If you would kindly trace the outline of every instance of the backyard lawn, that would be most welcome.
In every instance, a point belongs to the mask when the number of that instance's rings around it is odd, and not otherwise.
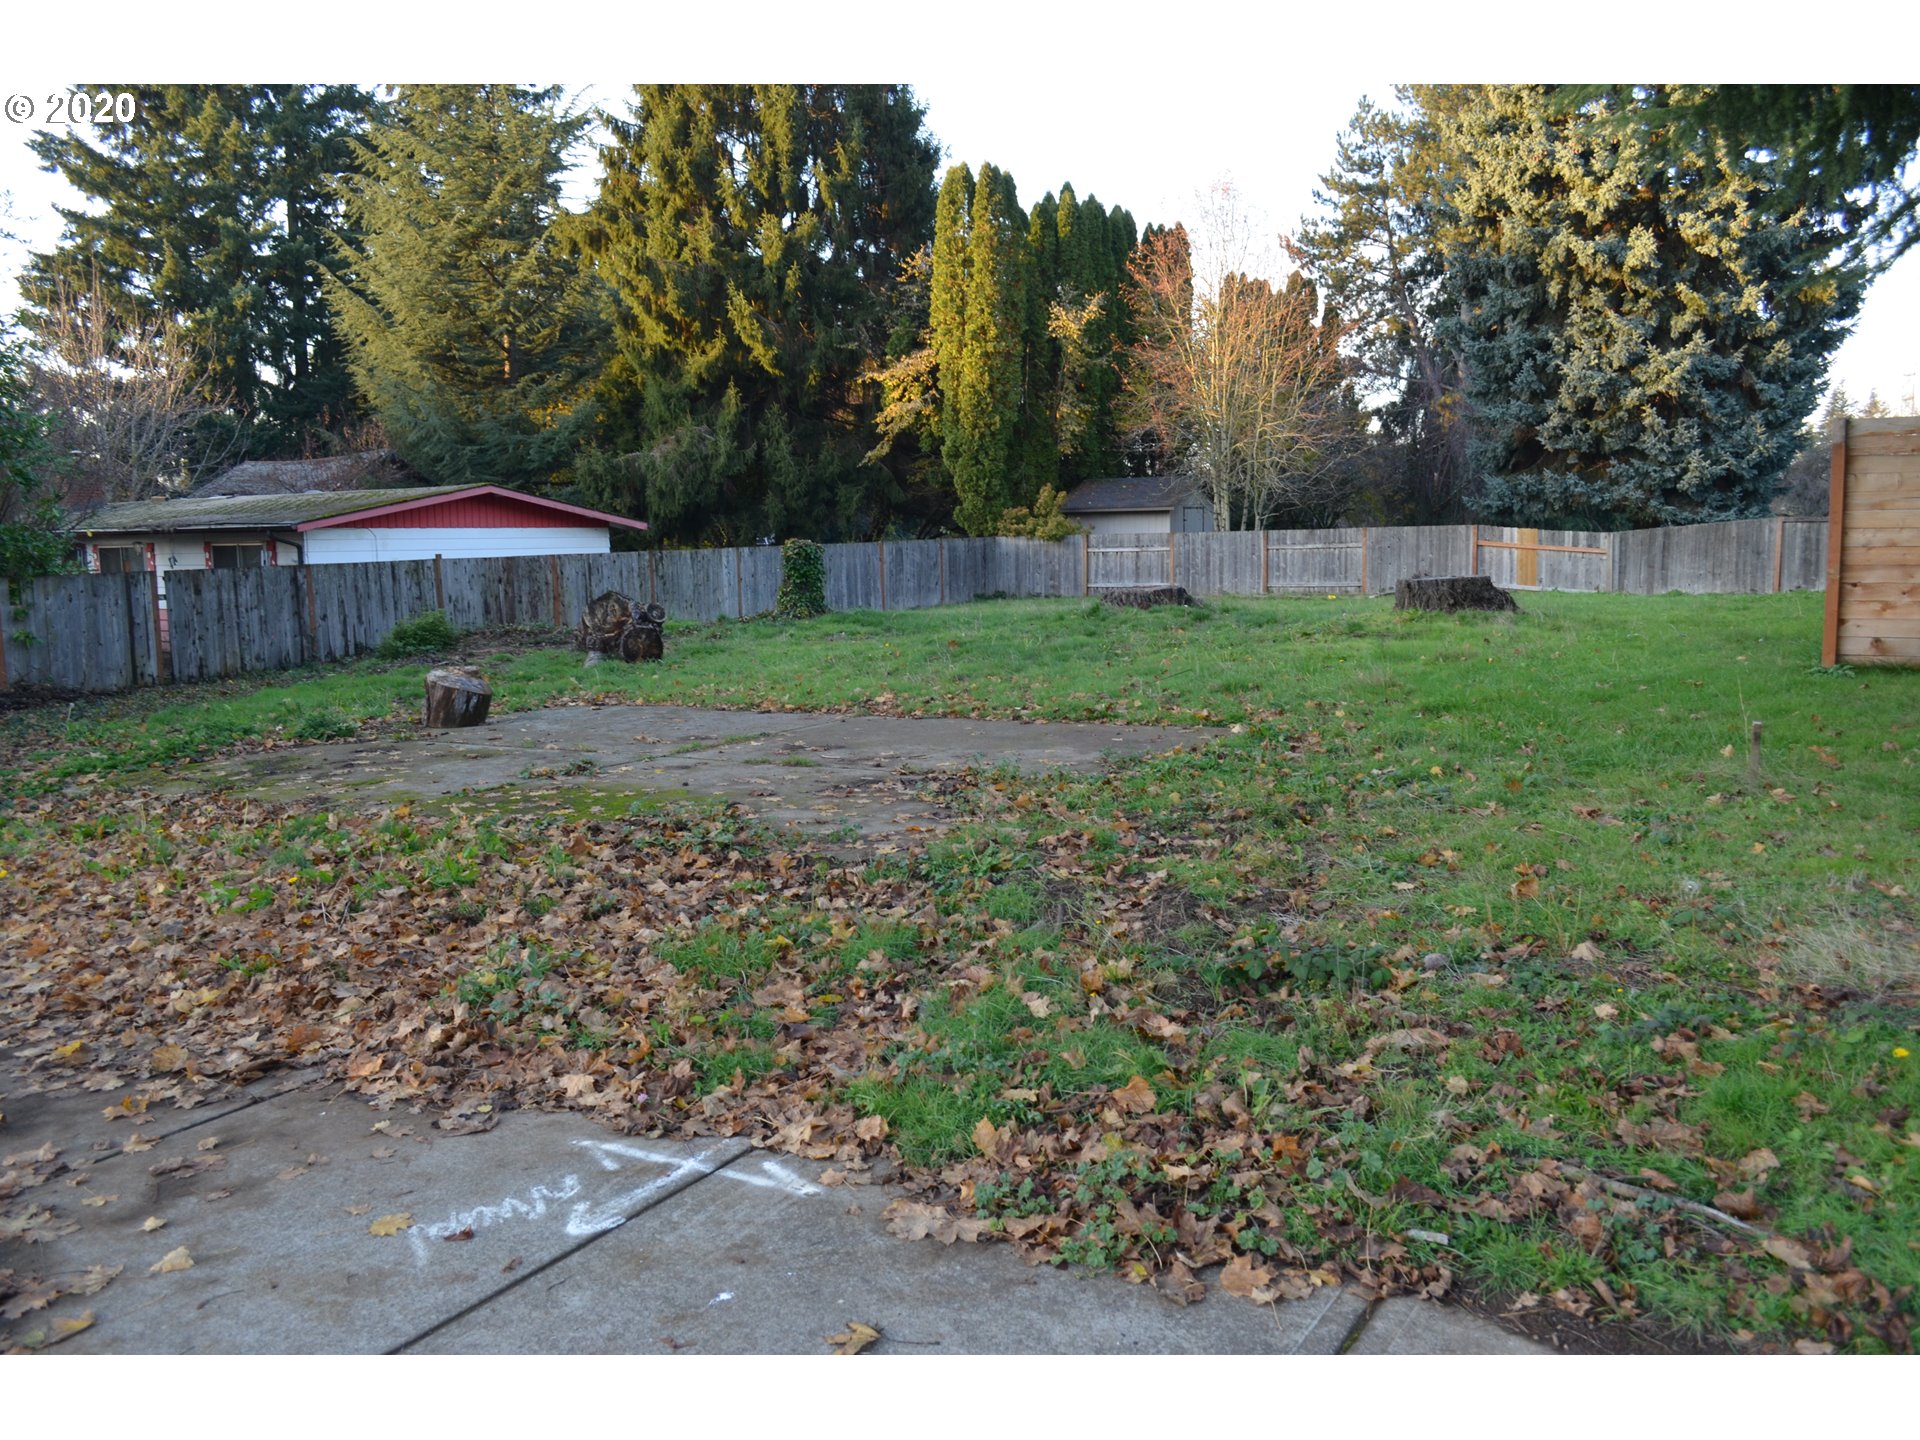
[[[1186,1303],[1205,1288],[1264,1301],[1338,1282],[1381,1293],[1461,1294],[1496,1312],[1602,1326],[1622,1344],[1911,1351],[1920,1254],[1920,671],[1819,669],[1820,595],[1620,597],[1523,593],[1520,616],[1396,614],[1380,599],[1217,600],[1195,610],[1113,611],[1085,601],[998,601],[930,611],[670,626],[662,665],[584,669],[570,649],[478,651],[502,710],[594,700],[1214,726],[1209,743],[1083,777],[986,770],[945,796],[961,825],[852,866],[779,838],[722,806],[568,792],[506,807],[479,796],[364,812],[342,793],[291,806],[180,788],[194,761],[231,750],[410,730],[425,664],[371,664],[0,716],[0,1041],[16,1062],[110,1074],[163,1100],[298,1058],[381,1100],[465,1116],[514,1105],[581,1109],[633,1132],[741,1135],[832,1162],[850,1186],[890,1173],[914,1188],[893,1221],[902,1234],[1017,1243],[1051,1261],[1110,1269]],[[1748,756],[1751,722],[1764,724],[1758,774]]]

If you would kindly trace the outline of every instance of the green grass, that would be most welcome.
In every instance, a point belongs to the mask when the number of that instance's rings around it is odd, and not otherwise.
[[[1700,1230],[1651,1200],[1576,1234],[1551,1208],[1502,1219],[1383,1196],[1399,1181],[1450,1198],[1501,1196],[1547,1160],[1707,1203],[1748,1190],[1764,1226],[1814,1245],[1852,1239],[1851,1262],[1894,1295],[1920,1288],[1920,942],[1920,672],[1818,669],[1819,596],[1526,596],[1519,617],[1398,615],[1380,600],[1219,600],[1200,610],[1113,611],[1077,602],[991,602],[940,610],[671,628],[663,664],[583,670],[570,650],[502,657],[490,668],[499,712],[592,696],[690,704],[1204,725],[1210,743],[1078,775],[984,774],[953,798],[963,822],[913,855],[875,862],[874,880],[924,884],[940,920],[819,912],[744,894],[738,920],[660,939],[650,952],[727,1005],[664,1052],[689,1058],[696,1097],[734,1081],[775,1083],[794,1055],[747,993],[787,971],[804,974],[809,1024],[829,1028],[858,1013],[871,977],[892,973],[918,997],[912,1021],[823,1098],[884,1119],[905,1161],[948,1166],[975,1157],[974,1127],[1103,1127],[1111,1095],[1137,1076],[1193,1135],[1286,1136],[1287,1167],[1262,1150],[1262,1181],[1186,1202],[1252,1216],[1259,1182],[1285,1193],[1289,1244],[1351,1226],[1447,1231],[1450,1250],[1414,1249],[1496,1293],[1608,1295],[1677,1329],[1722,1341],[1823,1335],[1818,1294],[1766,1256],[1745,1256],[1746,1277],[1692,1245]],[[423,668],[365,665],[273,683],[137,698],[0,721],[7,792],[25,796],[263,738],[312,738],[412,714]],[[371,897],[397,882],[470,920],[491,861],[485,827],[433,815],[341,837],[295,816],[256,837],[261,858],[302,886],[345,885]],[[1012,1216],[1042,1193],[1081,1216],[1059,1253],[1095,1265],[1133,1256],[1110,1191],[1142,1194],[1165,1181],[1103,1159],[1028,1188],[988,1180],[982,1212]],[[102,867],[169,863],[167,825],[117,814],[98,818]],[[190,879],[223,914],[281,902],[239,869]],[[581,881],[565,856],[537,863],[516,926]],[[0,821],[0,867],[29,864],[40,835],[24,812]],[[698,843],[762,854],[770,842],[707,817]],[[609,822],[608,796],[577,812],[550,806],[555,833]],[[518,1007],[541,995],[522,974],[483,1002]],[[1262,1255],[1280,1232],[1271,1218],[1234,1225]],[[1747,734],[1764,722],[1760,775],[1747,773]],[[1439,1048],[1376,1043],[1420,1030],[1445,1037]],[[1864,1322],[1845,1342],[1867,1350],[1891,1342]]]

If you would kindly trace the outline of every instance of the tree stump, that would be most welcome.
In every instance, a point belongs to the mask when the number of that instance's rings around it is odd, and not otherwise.
[[[426,703],[424,724],[428,728],[461,728],[482,725],[489,713],[492,696],[491,686],[475,668],[462,666],[437,668],[428,673],[425,680]]]
[[[1168,604],[1189,606],[1195,603],[1189,592],[1178,586],[1148,586],[1107,589],[1100,596],[1102,603],[1116,607],[1146,609]]]
[[[1495,586],[1488,576],[1421,577],[1398,580],[1395,589],[1395,610],[1424,610],[1450,613],[1465,610],[1476,610],[1517,612],[1518,606],[1509,593]]]
[[[576,645],[587,652],[587,664],[592,665],[606,657],[616,655],[629,662],[662,659],[664,608],[656,603],[645,606],[621,592],[605,592],[588,604],[576,633]]]

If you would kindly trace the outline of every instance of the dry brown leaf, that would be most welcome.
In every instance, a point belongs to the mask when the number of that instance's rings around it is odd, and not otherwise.
[[[1159,1098],[1143,1077],[1136,1074],[1129,1080],[1128,1084],[1113,1092],[1111,1097],[1119,1108],[1125,1113],[1138,1115],[1153,1112]]]
[[[149,1274],[172,1273],[192,1268],[194,1264],[186,1245],[169,1252],[158,1262],[149,1268]]]
[[[1242,1252],[1227,1264],[1219,1278],[1221,1287],[1226,1293],[1242,1298],[1251,1298],[1256,1291],[1266,1286],[1272,1280],[1272,1271],[1266,1267],[1256,1266],[1250,1254]]]
[[[826,1344],[836,1347],[836,1354],[855,1355],[875,1344],[881,1337],[881,1332],[875,1327],[860,1322],[848,1321],[845,1331],[826,1338]]]

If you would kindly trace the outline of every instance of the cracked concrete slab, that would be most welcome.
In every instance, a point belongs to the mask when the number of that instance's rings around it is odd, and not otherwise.
[[[370,803],[440,798],[477,790],[505,799],[574,786],[650,799],[697,796],[737,802],[761,820],[814,839],[857,835],[861,843],[902,842],[943,828],[952,818],[926,777],[978,765],[1011,765],[1024,773],[1095,772],[1110,758],[1198,747],[1219,733],[1203,728],[710,710],[670,705],[563,706],[502,716],[472,729],[425,733],[416,739],[341,743],[254,753],[213,762],[198,772],[197,784],[225,780],[269,799],[307,799],[318,793]]]
[[[657,1207],[507,1295],[441,1329],[410,1349],[439,1353],[513,1353],[539,1335],[543,1349],[561,1353],[821,1354],[826,1338],[858,1320],[882,1332],[873,1354],[1334,1354],[1365,1309],[1361,1300],[1334,1287],[1307,1301],[1260,1308],[1221,1295],[1184,1309],[1118,1278],[1027,1266],[1007,1245],[906,1242],[887,1233],[881,1211],[898,1190],[888,1187],[828,1187],[817,1183],[825,1166],[762,1153],[737,1162],[669,1205]]]
[[[425,1117],[380,1113],[361,1100],[307,1090],[281,1095],[162,1140],[147,1151],[100,1158],[62,1154],[74,1169],[24,1193],[78,1229],[35,1245],[11,1247],[7,1263],[20,1272],[43,1275],[120,1265],[120,1276],[94,1297],[61,1299],[31,1321],[60,1319],[93,1309],[97,1323],[62,1346],[63,1353],[377,1353],[393,1349],[502,1291],[746,1153],[745,1142],[656,1143],[645,1161],[625,1157],[614,1170],[597,1162],[594,1146],[617,1139],[580,1117],[525,1112],[504,1116],[493,1132],[455,1136],[435,1130]],[[152,1268],[183,1246],[192,1267],[152,1274]],[[374,1222],[396,1215],[411,1222],[390,1236],[372,1233]]]

